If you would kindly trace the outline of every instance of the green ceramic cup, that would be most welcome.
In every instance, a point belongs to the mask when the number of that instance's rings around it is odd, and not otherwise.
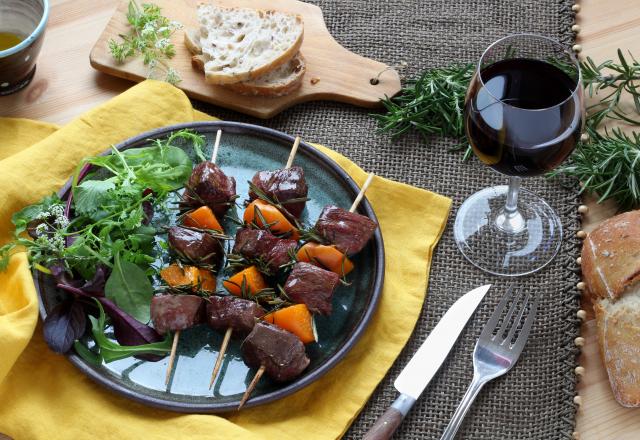
[[[0,0],[0,34],[12,34],[18,36],[21,41],[17,44],[0,51],[0,97],[19,91],[28,85],[35,75],[36,61],[42,45],[46,25],[49,15],[49,0]]]

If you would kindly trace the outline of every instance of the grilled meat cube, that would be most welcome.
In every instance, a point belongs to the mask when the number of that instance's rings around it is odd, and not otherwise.
[[[258,368],[264,364],[266,374],[272,379],[279,382],[284,382],[292,380],[299,376],[309,364],[310,360],[306,355],[304,345],[297,336],[276,326],[262,322],[258,322],[242,344],[242,351],[245,364],[252,368]]]
[[[152,297],[150,313],[156,331],[161,334],[165,334],[170,331],[184,330],[202,322],[204,318],[204,301],[201,297],[193,295],[161,295]]]
[[[353,255],[361,250],[372,236],[377,227],[376,223],[367,217],[356,213],[353,213],[338,207],[330,205],[324,208],[315,226],[316,231],[323,237],[347,255]]]
[[[224,250],[221,241],[207,233],[176,226],[169,228],[168,238],[170,246],[179,254],[191,262],[202,264],[209,264],[216,267],[220,265],[224,256]]]
[[[216,165],[210,161],[206,161],[197,165],[193,170],[188,182],[186,191],[183,196],[183,202],[190,206],[200,206],[205,205],[209,206],[219,219],[224,215],[234,202],[236,194],[236,183],[234,178],[228,176]]]
[[[290,201],[297,199],[306,199],[308,192],[308,188],[304,176],[304,172],[302,168],[297,165],[287,169],[282,169],[271,171],[259,171],[253,177],[251,182],[269,198],[281,204],[294,217],[299,218],[305,206],[306,201]],[[251,190],[249,193],[250,200],[258,199],[258,195]]]
[[[252,331],[257,319],[265,315],[265,310],[256,303],[252,301],[230,296],[211,296],[206,307],[207,324],[216,331],[224,332],[229,328],[233,328],[233,334],[243,338]]]
[[[253,259],[262,258],[270,269],[277,271],[279,267],[291,261],[291,254],[295,252],[297,245],[295,240],[278,238],[266,230],[253,229],[249,228],[242,228],[237,231],[235,242],[233,249],[233,253],[242,255],[246,258]]]
[[[332,311],[332,299],[333,293],[339,282],[339,275],[321,268],[309,263],[300,262],[295,264],[284,285],[284,290],[288,297],[295,302],[300,303],[304,303],[310,311],[324,315],[329,315]]]

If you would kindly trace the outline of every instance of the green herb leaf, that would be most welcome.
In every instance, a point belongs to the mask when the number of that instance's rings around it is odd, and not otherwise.
[[[34,219],[42,218],[43,219],[51,216],[51,209],[55,206],[62,206],[62,202],[56,193],[53,194],[42,199],[39,203],[27,206],[21,210],[13,214],[11,222],[16,226],[15,235],[17,236],[26,230],[27,224]]]
[[[102,205],[109,197],[108,191],[115,189],[115,184],[109,180],[84,180],[81,184],[73,188],[74,200],[74,206],[77,214],[86,215],[90,215],[99,210]]]
[[[101,304],[96,300],[99,310],[99,318],[89,316],[92,327],[92,334],[97,345],[100,351],[100,355],[107,363],[134,355],[145,354],[151,354],[164,355],[171,351],[172,337],[168,334],[162,342],[159,342],[134,346],[123,346],[109,339],[104,332],[106,319],[104,310]]]
[[[93,352],[88,348],[80,341],[76,340],[73,345],[76,352],[81,358],[90,364],[94,366],[100,366],[102,363],[102,356]]]
[[[161,9],[156,5],[147,2],[140,7],[135,0],[131,0],[128,5],[127,20],[132,29],[127,35],[120,35],[120,42],[110,38],[108,45],[110,51],[116,62],[123,63],[130,57],[141,55],[145,65],[149,67],[148,77],[154,78],[159,71],[165,75],[164,80],[175,85],[181,81],[179,74],[167,64],[166,60],[171,59],[176,53],[174,44],[170,40],[176,30],[183,28],[181,24],[161,15]]]
[[[105,296],[113,301],[124,311],[143,323],[149,322],[150,318],[150,304],[153,293],[153,288],[149,279],[141,268],[137,265],[121,259],[119,253],[116,253],[112,272],[107,281],[105,287]]]

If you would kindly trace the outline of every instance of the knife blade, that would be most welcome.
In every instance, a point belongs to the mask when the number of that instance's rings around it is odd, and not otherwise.
[[[451,350],[468,321],[492,285],[484,285],[470,291],[458,299],[447,311],[399,375],[394,382],[394,386],[401,394],[365,435],[362,440],[374,440],[389,439],[437,372]]]

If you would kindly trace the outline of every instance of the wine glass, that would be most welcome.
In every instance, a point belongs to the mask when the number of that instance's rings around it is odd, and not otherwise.
[[[468,139],[475,154],[483,163],[509,178],[509,185],[490,187],[475,193],[462,204],[455,219],[454,236],[459,249],[468,260],[481,269],[493,274],[507,276],[525,275],[541,269],[555,257],[562,242],[562,227],[559,217],[545,201],[533,193],[520,188],[521,177],[539,175],[552,170],[570,155],[578,141],[584,120],[584,102],[580,66],[573,53],[566,47],[553,39],[533,34],[518,34],[502,38],[488,47],[480,59],[467,93],[465,107],[465,126]]]

